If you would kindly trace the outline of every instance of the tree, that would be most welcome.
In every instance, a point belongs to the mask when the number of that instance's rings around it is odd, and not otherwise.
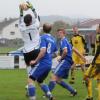
[[[54,22],[54,24],[52,26],[52,33],[55,37],[55,35],[54,35],[59,28],[64,28],[65,29],[70,28],[70,25],[66,23],[63,21],[58,21]]]

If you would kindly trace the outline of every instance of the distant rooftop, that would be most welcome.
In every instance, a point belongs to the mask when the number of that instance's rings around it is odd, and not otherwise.
[[[90,19],[85,21],[84,21],[80,23],[79,27],[82,28],[90,28],[99,24],[100,24],[100,19]]]
[[[5,18],[5,20],[1,21],[0,24],[0,31],[2,31],[4,27],[8,26],[8,25],[17,20],[19,19],[17,18],[12,19],[12,18],[8,20]]]

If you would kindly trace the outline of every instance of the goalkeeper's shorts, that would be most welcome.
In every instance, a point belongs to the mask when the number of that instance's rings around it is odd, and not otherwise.
[[[95,64],[94,67],[91,63],[90,65],[86,71],[84,75],[84,77],[92,78],[96,79],[100,79],[100,64]]]

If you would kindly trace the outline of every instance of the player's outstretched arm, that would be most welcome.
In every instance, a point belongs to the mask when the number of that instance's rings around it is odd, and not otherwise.
[[[23,15],[23,11],[21,7],[21,3],[19,6],[20,16],[21,18]]]
[[[35,18],[38,18],[38,15],[35,9],[31,3],[27,1],[28,7],[33,11]]]
[[[64,48],[61,56],[59,60],[57,61],[59,61],[63,60],[66,56],[68,51],[67,48]]]
[[[81,54],[80,53],[74,46],[73,48],[72,48],[75,53],[85,62],[87,61],[85,57]]]
[[[40,18],[35,9],[31,3],[27,1],[28,6],[27,4],[28,8],[30,8],[31,9],[35,17],[35,25],[38,29],[40,26]]]
[[[19,28],[21,29],[22,28],[23,18],[23,10],[21,6],[21,3],[19,6],[20,17],[19,18]]]

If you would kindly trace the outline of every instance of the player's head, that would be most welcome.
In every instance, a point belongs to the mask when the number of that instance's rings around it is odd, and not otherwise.
[[[24,16],[24,22],[26,26],[27,26],[31,25],[32,21],[32,15],[30,14],[28,14]]]
[[[58,38],[63,39],[61,38],[65,37],[66,31],[65,33],[65,29],[61,28],[57,30],[57,34]]]
[[[52,28],[52,26],[50,24],[46,23],[43,25],[43,29],[44,33],[50,33]]]
[[[73,28],[73,33],[75,34],[79,34],[78,29],[75,25]]]
[[[96,30],[96,33],[100,34],[100,24],[99,24]]]

